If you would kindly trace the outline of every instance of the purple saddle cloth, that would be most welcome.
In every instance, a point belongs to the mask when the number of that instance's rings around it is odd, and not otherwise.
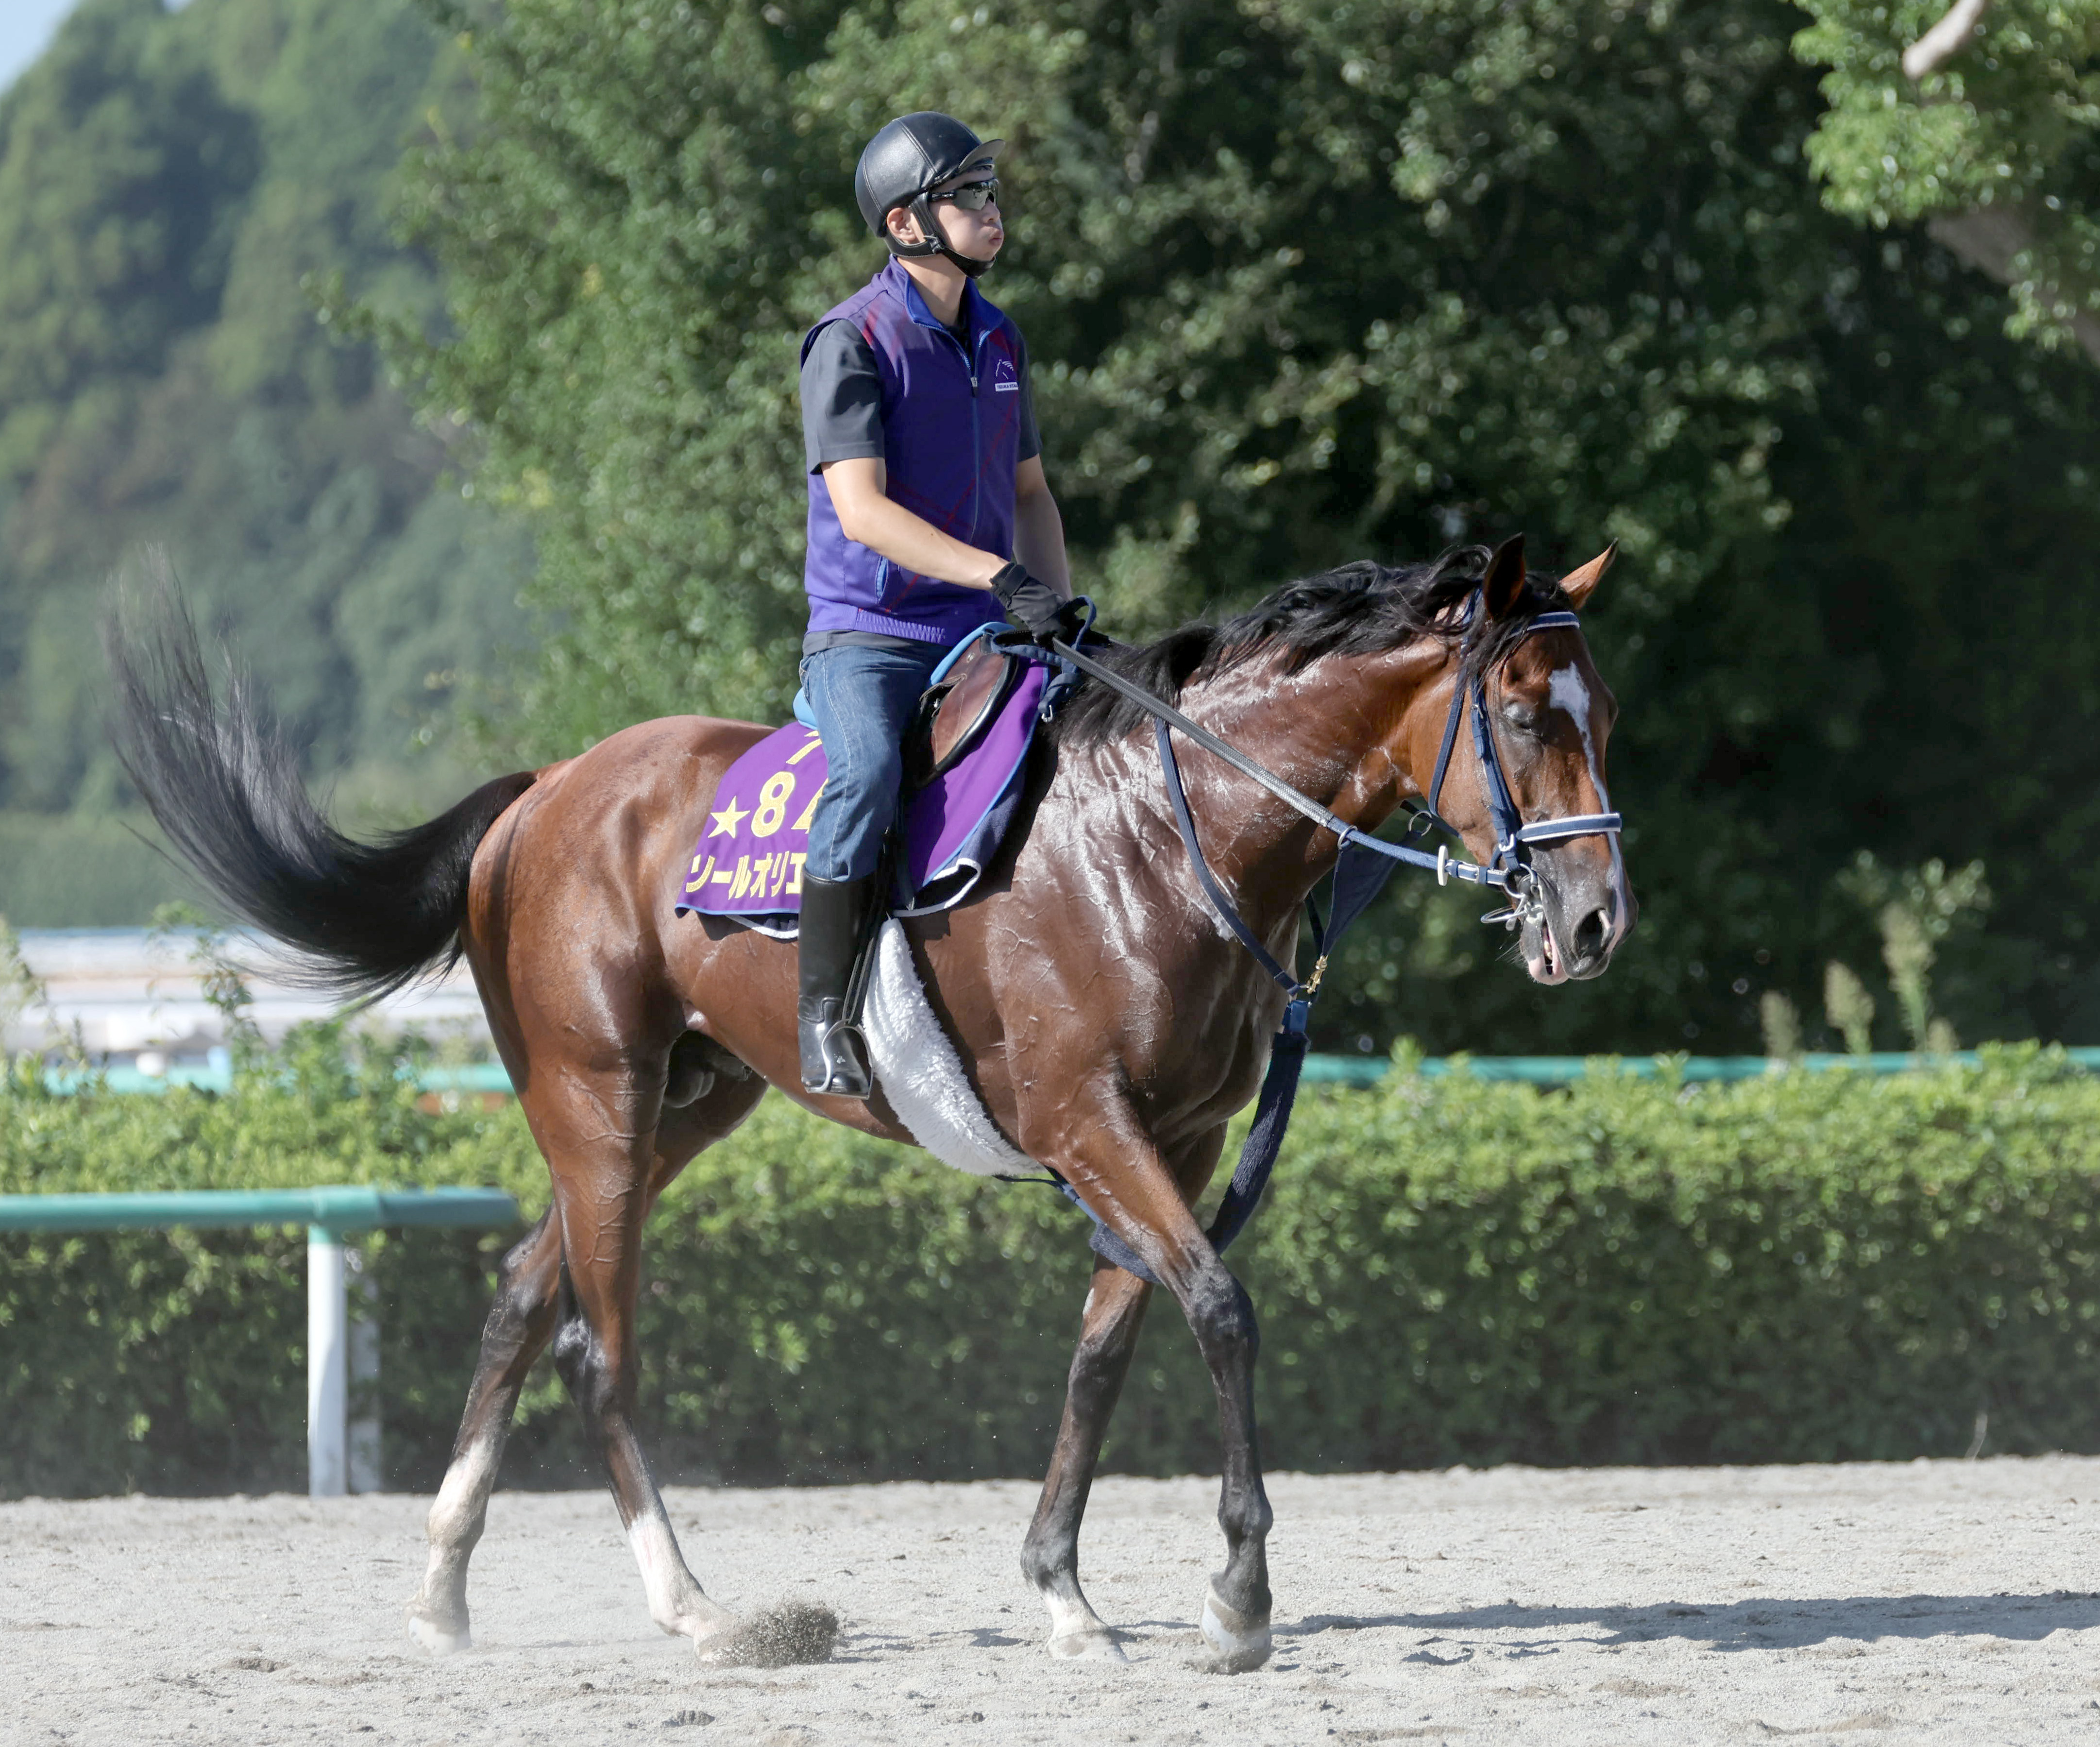
[[[796,721],[774,730],[741,757],[723,776],[682,881],[676,912],[722,916],[782,938],[797,931],[801,876],[815,805],[828,769],[816,731]],[[952,907],[968,896],[995,854],[1021,801],[1023,766],[1036,729],[1048,669],[1031,664],[1014,684],[994,721],[956,764],[907,799],[902,819],[903,862],[892,898],[892,914],[917,916]]]

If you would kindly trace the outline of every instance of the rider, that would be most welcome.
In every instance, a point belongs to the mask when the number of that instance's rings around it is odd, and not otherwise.
[[[800,379],[809,492],[805,585],[811,607],[800,673],[829,767],[810,830],[801,890],[797,1040],[805,1090],[866,1098],[873,1084],[864,1039],[842,1019],[849,978],[874,889],[878,857],[898,806],[903,731],[933,669],[956,642],[999,611],[1039,638],[1061,632],[1070,591],[1061,517],[1045,479],[1032,407],[1026,349],[1017,327],[975,287],[1004,241],[994,161],[998,148],[948,115],[922,111],[889,121],[865,147],[854,176],[859,210],[893,257],[862,290],[827,313],[803,339]]]

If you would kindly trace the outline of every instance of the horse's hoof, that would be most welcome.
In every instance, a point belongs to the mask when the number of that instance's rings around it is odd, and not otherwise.
[[[1257,1620],[1227,1605],[1211,1590],[1207,1595],[1201,1617],[1201,1633],[1214,1653],[1203,1665],[1211,1671],[1228,1674],[1247,1673],[1264,1665],[1273,1652],[1270,1623],[1265,1619]]]
[[[1097,1616],[1073,1582],[1069,1595],[1054,1584],[1044,1587],[1039,1591],[1050,1616],[1051,1632],[1046,1645],[1049,1654],[1055,1659],[1123,1662],[1128,1660],[1122,1648],[1118,1635]]]
[[[704,1665],[717,1667],[734,1666],[741,1661],[740,1621],[735,1616],[726,1615],[690,1629],[682,1626],[673,1630],[685,1632],[691,1638],[697,1660]]]
[[[1058,1660],[1084,1660],[1125,1663],[1128,1659],[1114,1631],[1103,1626],[1098,1629],[1071,1631],[1052,1637],[1047,1645],[1049,1655]]]
[[[445,1656],[470,1649],[472,1642],[469,1625],[463,1620],[455,1627],[448,1627],[417,1611],[409,1616],[409,1633],[412,1640],[433,1656]]]

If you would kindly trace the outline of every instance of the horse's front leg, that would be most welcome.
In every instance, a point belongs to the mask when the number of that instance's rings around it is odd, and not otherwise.
[[[1071,1365],[1060,1431],[1039,1505],[1022,1549],[1022,1570],[1045,1601],[1052,1622],[1048,1648],[1053,1657],[1125,1660],[1114,1634],[1099,1617],[1081,1590],[1079,1577],[1078,1537],[1105,1429],[1127,1376],[1150,1294],[1150,1286],[1111,1264],[1097,1260],[1083,1316],[1082,1330]]]
[[[1272,1654],[1270,1590],[1264,1543],[1273,1519],[1260,1471],[1252,1386],[1259,1337],[1251,1299],[1204,1242],[1208,1267],[1200,1267],[1182,1304],[1212,1378],[1219,1405],[1224,1460],[1219,1521],[1228,1546],[1225,1567],[1213,1575],[1200,1619],[1202,1634],[1218,1653],[1218,1667],[1238,1673],[1260,1667]]]
[[[1200,1626],[1221,1670],[1237,1672],[1260,1666],[1272,1653],[1271,1597],[1264,1543],[1273,1518],[1262,1482],[1253,1394],[1258,1335],[1251,1299],[1220,1260],[1188,1205],[1201,1182],[1184,1188],[1127,1107],[1100,1111],[1090,1124],[1075,1101],[1061,1127],[1067,1146],[1029,1147],[1031,1155],[1050,1161],[1114,1233],[1140,1255],[1180,1305],[1210,1371],[1219,1406],[1224,1456],[1219,1521],[1226,1539],[1227,1563],[1212,1578],[1203,1604]]]

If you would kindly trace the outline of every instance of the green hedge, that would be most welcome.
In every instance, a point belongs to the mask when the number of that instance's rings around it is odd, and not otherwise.
[[[1338,1469],[1449,1463],[1808,1460],[1960,1454],[1984,1410],[1992,1450],[2100,1449],[2100,1083],[2032,1048],[1989,1052],[1983,1066],[1876,1079],[1836,1072],[1694,1089],[1599,1074],[1562,1092],[1396,1074],[1378,1091],[1308,1090],[1269,1202],[1234,1259],[1261,1312],[1264,1437],[1272,1467]],[[748,1127],[686,1171],[655,1219],[643,1290],[643,1398],[659,1469],[667,1478],[752,1480],[1035,1475],[1047,1457],[1088,1264],[1081,1218],[1045,1189],[984,1185],[768,1101]],[[304,1472],[302,1233],[0,1236],[0,1494],[297,1487]],[[227,1095],[53,1096],[20,1077],[0,1096],[0,1192],[366,1182],[497,1183],[540,1208],[547,1180],[515,1110],[422,1115],[386,1061],[352,1063],[332,1033],[313,1033]],[[434,1485],[456,1423],[502,1235],[428,1232],[369,1239],[382,1309],[382,1413],[393,1484]],[[1215,1423],[1207,1387],[1178,1315],[1158,1305],[1107,1454],[1111,1467],[1149,1473],[1215,1467]],[[545,1365],[527,1394],[505,1478],[514,1485],[589,1482],[597,1471]]]

